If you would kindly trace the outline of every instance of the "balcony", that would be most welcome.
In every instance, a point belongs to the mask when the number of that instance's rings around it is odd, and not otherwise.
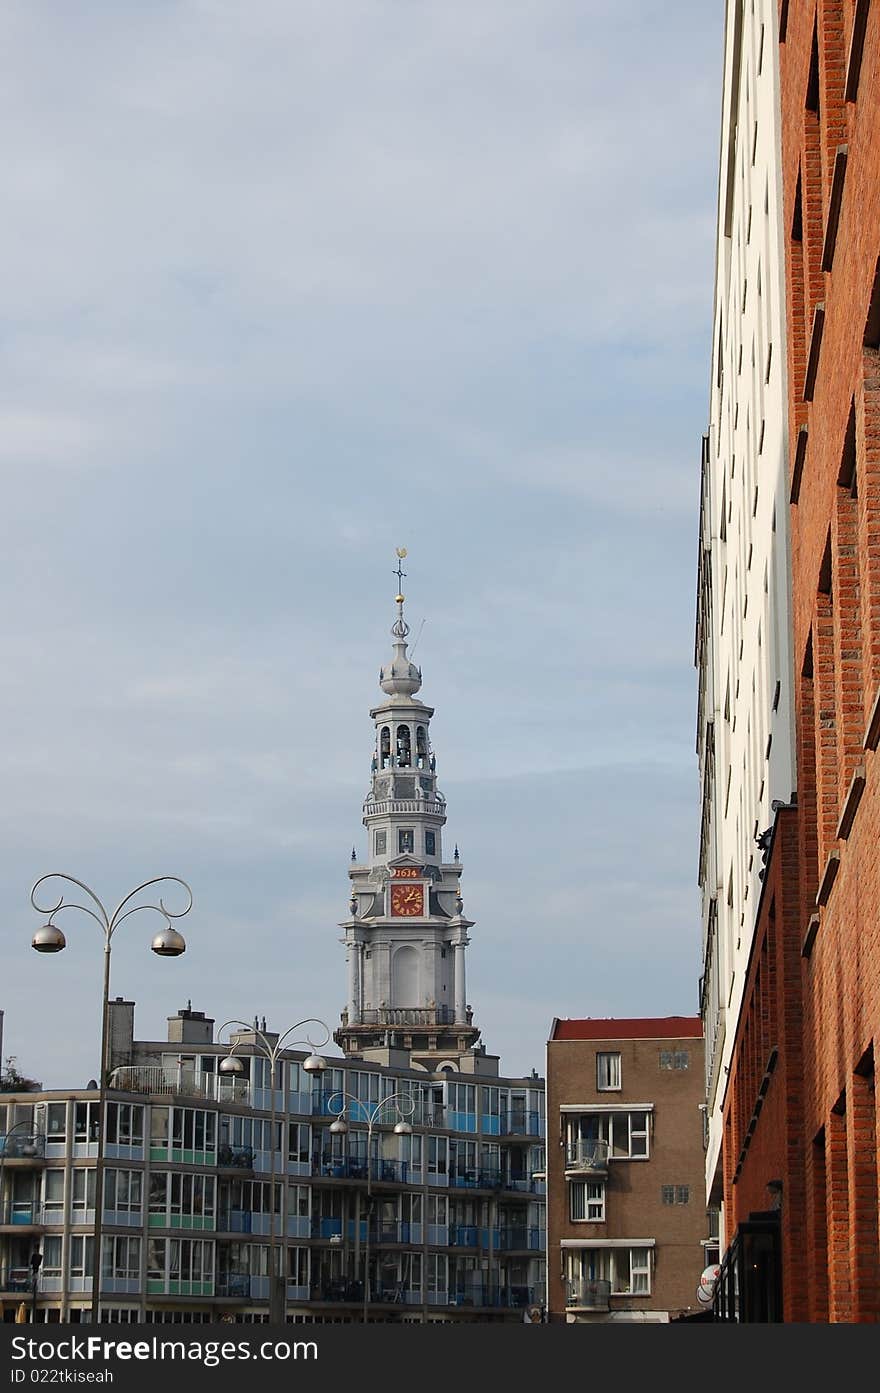
[[[502,1252],[542,1252],[546,1244],[546,1231],[537,1227],[516,1225],[502,1228],[497,1231],[496,1241],[498,1250]]]
[[[155,1096],[175,1095],[220,1102],[246,1104],[250,1102],[250,1082],[226,1074],[151,1066],[128,1066],[115,1069],[110,1076],[109,1087],[120,1091]]]
[[[524,1136],[535,1137],[543,1135],[543,1129],[541,1125],[541,1117],[537,1111],[515,1109],[500,1115],[500,1135],[509,1136]]]
[[[575,1309],[600,1312],[608,1312],[610,1308],[611,1283],[607,1280],[578,1278],[580,1279],[568,1279],[566,1283],[566,1309]]]
[[[607,1177],[608,1171],[609,1145],[607,1141],[598,1139],[578,1140],[566,1148],[565,1170],[566,1174],[572,1173]]]
[[[31,1134],[14,1132],[0,1137],[0,1153],[5,1163],[43,1161],[45,1149],[45,1135],[36,1133]]]

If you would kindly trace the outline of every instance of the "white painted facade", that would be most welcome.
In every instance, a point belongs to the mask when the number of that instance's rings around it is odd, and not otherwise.
[[[722,1106],[761,888],[762,853],[756,839],[773,825],[776,804],[788,804],[796,788],[789,594],[789,521],[788,449],[777,9],[775,0],[728,0],[726,10],[709,428],[703,443],[695,662],[699,678],[697,739],[702,805],[699,869],[703,930],[702,1013],[704,1022],[707,1084],[707,1199],[717,1205],[721,1191]]]

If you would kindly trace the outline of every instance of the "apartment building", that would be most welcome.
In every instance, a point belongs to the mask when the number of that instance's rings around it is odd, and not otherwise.
[[[778,64],[777,0],[731,0],[726,4],[709,421],[702,447],[695,661],[698,673],[697,747],[702,807],[698,876],[702,900],[703,946],[700,1007],[705,1031],[707,1116],[706,1186],[708,1203],[721,1209],[725,1193],[723,1141],[725,1102],[746,985],[758,933],[758,909],[770,842],[780,810],[791,805],[796,791],[789,588],[787,372]]]
[[[717,1213],[706,1212],[704,1175],[704,1047],[700,1017],[675,1017],[658,1019],[555,1019],[547,1046],[547,1308],[551,1321],[574,1323],[663,1322],[701,1309],[697,1293],[701,1272],[718,1258]]]
[[[265,1321],[269,1313],[271,1224],[289,1321],[363,1320],[365,1263],[369,1259],[369,1320],[522,1319],[525,1307],[543,1304],[544,1244],[543,1080],[499,1077],[496,1058],[476,1053],[473,1071],[427,1075],[392,1048],[384,1065],[329,1056],[320,1075],[305,1073],[303,1052],[284,1052],[277,1064],[274,1123],[268,1065],[255,1032],[235,1032],[235,1050],[247,1072],[231,1078],[219,1069],[230,1048],[212,1039],[214,1022],[197,1011],[185,1010],[169,1020],[169,1041],[131,1041],[135,1063],[115,1068],[103,1102],[96,1089],[0,1096],[0,1300],[10,1321],[23,1300],[39,1320],[83,1321],[90,1318],[94,1270],[95,1174],[102,1135],[103,1194],[100,1311],[106,1321]],[[132,1003],[113,1002],[117,1040],[133,1015]],[[359,1101],[344,1106],[348,1132],[333,1132],[345,1094]],[[393,1128],[405,1114],[412,1131],[400,1136]],[[380,1107],[393,1093],[405,1106]],[[41,1258],[34,1284],[33,1253]]]

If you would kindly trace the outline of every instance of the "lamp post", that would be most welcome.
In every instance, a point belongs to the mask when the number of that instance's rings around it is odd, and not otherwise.
[[[48,873],[37,880],[31,890],[31,904],[38,913],[48,915],[47,922],[33,935],[32,948],[41,953],[58,953],[66,947],[64,932],[52,921],[63,911],[74,909],[94,919],[104,935],[104,956],[100,1064],[98,1076],[98,1147],[95,1166],[95,1212],[91,1320],[97,1322],[99,1315],[102,1262],[102,1189],[104,1150],[104,1118],[105,1090],[110,1061],[109,1017],[110,969],[112,939],[119,926],[132,915],[143,910],[151,910],[165,918],[167,926],[154,936],[151,942],[152,951],[162,957],[178,957],[185,951],[186,942],[170,921],[186,916],[193,905],[192,891],[185,881],[175,876],[153,878],[137,886],[120,901],[113,912],[109,913],[94,891],[83,882],[65,873]],[[160,896],[157,903],[131,903],[142,892],[157,885],[173,885],[182,887],[186,894],[185,908],[175,911],[169,910]],[[50,880],[81,889],[91,901],[91,905],[65,900],[63,888],[57,903],[41,904],[38,898],[40,888]]]
[[[408,1119],[415,1114],[416,1104],[411,1094],[398,1091],[383,1099],[371,1108],[353,1095],[343,1090],[333,1094],[327,1102],[328,1111],[336,1113],[335,1121],[330,1126],[330,1132],[337,1135],[345,1135],[349,1130],[344,1115],[347,1104],[355,1104],[354,1120],[364,1120],[367,1130],[367,1208],[363,1294],[363,1322],[367,1324],[370,1295],[370,1228],[372,1213],[372,1136],[377,1120],[389,1104],[394,1104],[399,1117],[392,1130],[398,1135],[408,1135],[412,1133],[412,1127]],[[336,1110],[333,1105],[338,1098],[340,1105]],[[405,1106],[401,1107],[401,1099]]]
[[[224,1022],[217,1032],[218,1042],[224,1030],[233,1025],[254,1036],[254,1046],[270,1065],[271,1124],[270,1151],[269,1259],[270,1323],[282,1323],[286,1320],[287,1273],[280,1274],[283,1280],[278,1282],[275,1209],[277,1118],[276,1095],[276,1076],[278,1059],[283,1050],[299,1045],[308,1045],[311,1052],[301,1065],[308,1074],[320,1074],[327,1066],[327,1062],[317,1051],[331,1039],[331,1031],[324,1021],[315,1018],[306,1018],[295,1023],[272,1041],[257,1025],[234,1019]],[[246,1071],[243,1061],[235,1052],[239,1042],[233,1041],[229,1053],[219,1062],[218,1073],[240,1076]],[[325,1033],[323,1039],[315,1043],[308,1037],[292,1041],[289,1036],[306,1025],[318,1025]],[[282,1204],[280,1214],[285,1212]]]

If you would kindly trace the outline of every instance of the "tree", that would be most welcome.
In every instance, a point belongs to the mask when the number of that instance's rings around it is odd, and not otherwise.
[[[5,1066],[0,1072],[0,1092],[17,1092],[40,1091],[42,1087],[41,1082],[20,1073],[18,1069],[16,1056],[6,1056]]]

